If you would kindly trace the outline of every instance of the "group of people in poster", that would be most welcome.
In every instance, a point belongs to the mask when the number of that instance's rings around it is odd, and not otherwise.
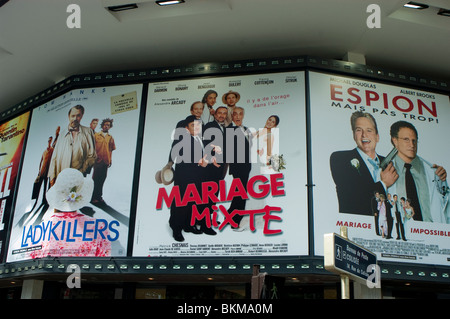
[[[168,163],[157,175],[157,181],[164,180],[165,172],[172,170],[174,186],[178,187],[183,198],[189,184],[195,184],[198,192],[202,193],[202,183],[208,181],[218,183],[226,177],[227,173],[234,179],[239,179],[246,192],[248,179],[253,175],[270,174],[280,169],[279,162],[275,164],[271,157],[278,155],[278,145],[276,129],[280,121],[278,115],[270,115],[266,122],[263,129],[253,130],[244,125],[245,108],[236,104],[240,101],[240,93],[231,90],[222,96],[223,105],[214,108],[218,94],[215,90],[208,90],[200,101],[192,103],[189,116],[177,123],[169,155]],[[182,231],[197,234],[217,235],[216,231],[206,224],[205,220],[197,221],[194,225],[191,221],[193,208],[202,213],[206,207],[212,213],[214,204],[211,200],[208,204],[192,206],[196,204],[178,205],[171,203],[169,224],[173,232],[173,238],[177,241],[185,241]],[[227,211],[231,214],[235,211],[243,211],[248,207],[250,199],[246,199],[241,196],[234,196]],[[235,213],[233,217],[233,229],[242,231],[245,227],[242,222],[243,215]],[[252,147],[257,147],[256,153],[252,151]],[[256,155],[258,159],[251,157]],[[175,164],[174,170],[171,168]]]
[[[82,105],[75,105],[68,110],[68,122],[62,130],[58,125],[54,136],[49,137],[39,165],[38,173],[33,186],[32,199],[36,200],[30,211],[25,213],[19,221],[18,226],[24,228],[21,244],[25,248],[30,247],[32,258],[51,256],[106,256],[110,255],[111,238],[108,233],[112,232],[117,235],[117,230],[104,220],[100,223],[93,216],[93,210],[88,206],[89,202],[100,207],[106,204],[103,198],[103,187],[107,177],[107,172],[112,163],[112,153],[116,148],[114,139],[110,132],[114,121],[110,118],[104,118],[100,124],[101,130],[95,132],[99,119],[92,119],[90,126],[81,125],[85,110]],[[73,234],[81,235],[69,238],[70,227],[73,226]],[[42,202],[37,206],[39,196],[42,189]],[[48,208],[55,211],[45,218]],[[51,228],[48,233],[42,231],[46,226]],[[95,237],[84,236],[91,231]],[[32,248],[33,244],[38,244],[37,248]]]
[[[449,188],[446,180],[447,176],[446,170],[441,166],[430,163],[418,155],[418,147],[419,135],[414,125],[406,121],[397,121],[390,126],[390,136],[393,149],[387,157],[377,154],[376,147],[380,139],[375,118],[369,113],[357,111],[351,115],[350,123],[356,147],[352,150],[338,151],[331,154],[330,159],[331,173],[335,184],[339,207],[339,212],[344,213],[373,216],[376,234],[387,239],[391,239],[395,221],[396,239],[406,240],[406,224],[409,220],[450,224]]]

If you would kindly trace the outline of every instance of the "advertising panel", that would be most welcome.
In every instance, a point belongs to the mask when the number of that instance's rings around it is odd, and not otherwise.
[[[130,85],[76,89],[66,93],[34,109],[30,125],[30,132],[24,157],[24,162],[18,190],[7,260],[16,261],[50,256],[55,257],[87,257],[125,256],[127,244],[138,125],[142,92],[142,84]]]
[[[306,145],[304,79],[304,72],[281,73],[190,79],[150,84],[146,117],[134,242],[133,256],[251,256],[300,255],[308,253],[307,209],[306,192]]]
[[[438,264],[450,265],[450,208],[448,203],[449,191],[447,180],[447,173],[450,167],[450,149],[443,143],[450,134],[450,105],[448,96],[425,91],[353,78],[311,72],[311,111],[312,167],[314,185],[314,215],[315,255],[323,255],[323,234],[328,233],[339,233],[340,226],[347,226],[349,239],[375,253],[380,261]]]
[[[13,201],[15,188],[22,152],[27,130],[30,112],[27,112],[0,125],[0,179],[1,183],[0,196],[0,260],[3,260],[7,230],[9,223]]]

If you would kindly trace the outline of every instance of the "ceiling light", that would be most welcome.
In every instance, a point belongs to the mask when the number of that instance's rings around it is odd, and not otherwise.
[[[440,15],[450,17],[450,10],[444,9],[440,9],[438,13],[436,14]]]
[[[186,2],[183,0],[164,0],[160,1],[156,1],[157,4],[161,6],[171,5],[180,4]]]
[[[109,10],[113,12],[117,12],[129,10],[138,8],[137,4],[136,3],[133,3],[129,4],[114,6],[109,6],[108,9]]]
[[[408,3],[404,5],[404,7],[412,9],[418,9],[420,10],[425,9],[429,7],[428,5],[420,4],[422,3],[412,2],[408,2]]]

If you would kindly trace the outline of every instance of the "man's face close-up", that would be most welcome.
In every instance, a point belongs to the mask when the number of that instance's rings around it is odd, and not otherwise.
[[[416,157],[417,151],[417,138],[416,133],[412,129],[405,127],[399,129],[398,136],[393,138],[394,145],[395,145],[398,151],[399,156],[407,163],[412,161]]]
[[[75,128],[79,126],[81,122],[83,115],[81,111],[82,110],[74,109],[76,108],[72,109],[69,115],[69,126],[73,128]]]
[[[355,125],[355,129],[353,135],[355,141],[359,149],[360,149],[366,154],[373,157],[375,153],[376,146],[379,140],[379,136],[372,121],[365,117],[361,117],[356,120]]]

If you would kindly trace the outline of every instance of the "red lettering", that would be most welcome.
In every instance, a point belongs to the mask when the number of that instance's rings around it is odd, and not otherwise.
[[[394,107],[399,110],[405,112],[409,112],[413,110],[414,106],[411,100],[406,97],[400,96],[395,96],[392,101]],[[403,99],[404,100],[408,103],[409,107],[407,109],[403,109],[398,105],[398,101],[399,99]]]
[[[230,190],[227,197],[227,201],[231,201],[235,196],[239,196],[243,199],[248,199],[248,196],[246,191],[240,179],[233,179],[232,183],[230,187]]]
[[[366,104],[367,106],[371,106],[371,101],[375,101],[379,100],[379,96],[377,92],[371,91],[366,91],[365,94],[366,100]]]
[[[280,212],[282,208],[278,207],[271,207],[266,205],[264,209],[266,213],[263,217],[264,221],[265,221],[263,233],[266,235],[272,235],[277,234],[282,232],[281,229],[273,230],[269,229],[269,223],[271,220],[276,221],[281,221],[281,217],[277,216],[273,216],[269,214],[273,211],[277,211]]]
[[[342,89],[342,86],[337,85],[333,84],[330,84],[331,94],[331,99],[337,101],[343,101],[343,99],[341,98],[337,98],[336,95],[342,95],[342,92],[338,91],[336,91],[336,88],[338,88]]]
[[[179,206],[181,202],[181,198],[179,188],[179,186],[173,186],[171,190],[170,195],[168,196],[165,188],[160,188],[158,192],[157,200],[156,209],[160,210],[162,207],[162,201],[164,200],[165,204],[169,207],[171,206],[174,199],[175,199],[175,205]]]
[[[188,184],[184,195],[183,200],[181,204],[183,206],[187,205],[190,202],[194,202],[197,204],[202,204],[201,198],[198,192],[195,184]]]
[[[226,200],[226,184],[225,180],[220,180],[219,183],[220,200],[222,202]]]
[[[218,183],[210,181],[203,182],[199,191],[197,188],[198,186],[194,184],[188,184],[184,193],[180,195],[180,189],[178,185],[172,187],[169,195],[165,187],[158,190],[156,209],[161,209],[163,202],[169,207],[172,205],[181,206],[185,206],[190,203],[201,204],[214,203],[230,201],[237,196],[243,199],[248,199],[249,195],[254,198],[261,198],[266,197],[270,192],[272,196],[280,196],[285,195],[283,177],[282,173],[270,174],[270,179],[263,175],[258,175],[253,177],[248,181],[246,190],[240,179],[233,179],[228,194],[225,181],[223,179]]]
[[[263,197],[267,196],[270,191],[270,185],[266,184],[268,180],[264,175],[257,175],[249,179],[247,189],[248,193],[251,197],[256,198],[263,198]],[[262,181],[264,183],[260,185],[259,184],[258,189],[262,191],[260,192],[255,192],[254,187],[254,183],[258,181]]]
[[[210,200],[215,203],[218,202],[219,202],[219,200],[216,195],[216,194],[218,190],[218,184],[214,182],[205,182],[203,183],[202,184],[202,198],[203,203],[208,203],[208,199],[212,199]]]
[[[355,94],[353,94],[353,91],[359,92],[360,90],[356,88],[349,88],[347,91],[350,96],[355,97],[355,100],[348,99],[347,98],[348,102],[352,103],[357,104],[361,103],[362,100],[360,96]]]
[[[389,108],[388,97],[386,93],[384,93],[382,94],[383,98],[384,108],[387,109]]]
[[[278,179],[280,179],[284,178],[283,174],[281,173],[277,173],[279,174],[274,174],[270,175],[271,186],[271,190],[272,196],[278,196],[285,195],[284,189],[277,189],[280,187],[284,187],[284,182],[282,181],[278,181]]]
[[[228,224],[233,227],[239,227],[232,218],[237,214],[244,216],[249,214],[249,222],[250,230],[255,232],[255,224],[254,219],[255,215],[260,214],[264,214],[263,218],[265,222],[263,232],[266,235],[272,235],[277,234],[283,231],[280,229],[269,229],[269,223],[272,221],[280,221],[282,220],[280,216],[271,215],[272,212],[281,212],[281,207],[274,207],[266,205],[263,209],[251,210],[234,210],[233,212],[229,213],[226,208],[222,205],[218,207],[220,211],[224,217],[224,221],[219,225],[217,222],[217,213],[215,210],[212,215],[213,217],[211,221],[211,216],[210,211],[208,207],[205,208],[202,213],[199,213],[197,206],[193,204],[190,224],[191,226],[195,225],[197,219],[199,221],[205,218],[206,227],[214,226],[221,230]],[[217,210],[217,206],[213,205],[212,209]]]
[[[201,220],[204,218],[206,218],[206,227],[210,228],[211,226],[211,218],[210,214],[209,207],[206,207],[201,214],[200,214],[196,205],[193,205],[192,207],[192,211],[190,225],[193,226],[195,225],[195,221],[198,220],[200,221]]]
[[[234,221],[232,218],[235,214],[239,212],[239,210],[234,210],[233,212],[229,213],[228,212],[223,205],[219,205],[220,212],[221,211],[223,214],[225,219],[224,220],[220,225],[218,230],[222,230],[226,225],[226,224],[231,223],[229,224],[233,227],[238,227],[238,226]]]
[[[423,108],[424,108],[429,111],[429,113],[435,117],[437,117],[436,103],[434,101],[430,102],[432,103],[432,109],[429,108],[424,102],[419,99],[418,100],[418,110],[419,114],[423,115]]]

